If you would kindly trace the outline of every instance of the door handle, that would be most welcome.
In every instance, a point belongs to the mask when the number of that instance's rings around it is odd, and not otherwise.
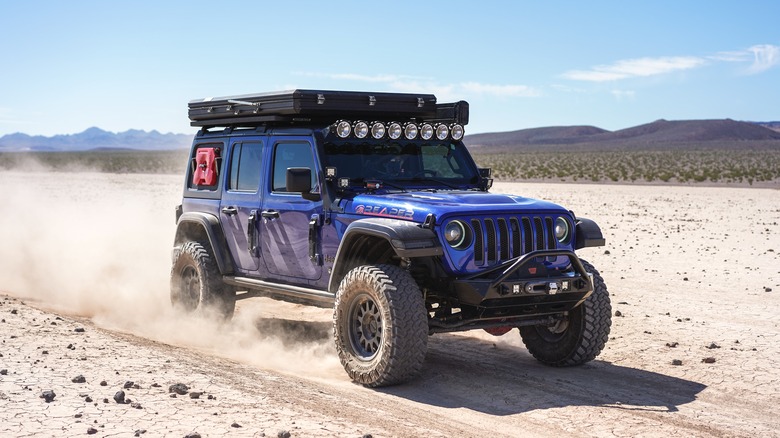
[[[237,208],[232,206],[228,206],[230,207],[223,207],[221,210],[222,213],[227,215],[230,216],[235,215],[237,212]]]
[[[270,219],[278,218],[280,217],[279,212],[274,210],[265,210],[261,212],[261,216],[264,218],[272,218]]]

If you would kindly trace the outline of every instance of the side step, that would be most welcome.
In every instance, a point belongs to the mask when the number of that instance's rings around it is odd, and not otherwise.
[[[278,300],[301,304],[312,305],[325,308],[332,308],[334,304],[335,299],[334,295],[326,291],[276,283],[271,283],[261,280],[243,277],[223,276],[224,283],[237,287],[241,290],[246,289],[248,293],[237,294],[236,299],[244,299],[259,296],[267,297]]]

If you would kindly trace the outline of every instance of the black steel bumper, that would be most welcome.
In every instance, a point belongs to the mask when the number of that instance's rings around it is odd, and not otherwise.
[[[454,291],[460,304],[488,308],[494,308],[535,306],[550,307],[549,311],[538,309],[535,313],[548,313],[564,307],[573,308],[593,292],[593,279],[574,252],[565,250],[539,250],[508,261],[476,275],[453,281]],[[569,258],[570,268],[564,271],[552,269],[545,262],[548,258],[561,256]]]

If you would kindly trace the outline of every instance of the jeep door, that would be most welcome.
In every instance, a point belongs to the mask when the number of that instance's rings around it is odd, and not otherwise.
[[[262,257],[269,274],[276,276],[289,277],[291,281],[305,280],[299,283],[320,279],[322,270],[319,261],[312,261],[309,256],[309,228],[312,217],[318,218],[322,212],[322,202],[303,199],[300,193],[287,192],[286,183],[286,172],[288,168],[303,167],[311,169],[312,181],[311,185],[316,191],[319,186],[318,173],[311,137],[276,137],[273,141],[273,146],[270,158],[272,162],[269,189],[263,200],[260,225]]]
[[[239,271],[246,274],[253,271],[257,271],[259,267],[258,232],[259,215],[262,199],[262,193],[260,186],[263,174],[263,142],[258,139],[236,139],[230,145],[229,162],[227,166],[227,178],[220,205],[220,219],[230,251]]]

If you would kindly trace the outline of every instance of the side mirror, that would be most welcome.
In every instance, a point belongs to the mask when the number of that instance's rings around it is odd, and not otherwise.
[[[302,198],[309,200],[319,200],[319,194],[315,193],[311,193],[312,188],[311,183],[311,169],[299,167],[297,168],[288,168],[286,172],[286,188],[288,193],[301,193]]]

